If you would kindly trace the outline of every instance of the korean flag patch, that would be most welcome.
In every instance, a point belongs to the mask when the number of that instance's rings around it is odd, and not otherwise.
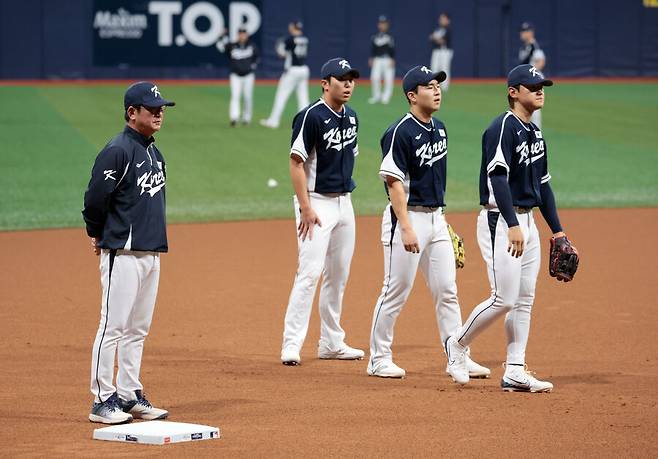
[[[351,116],[349,118],[351,124],[356,124],[356,120],[355,117]]]
[[[440,136],[445,137],[446,137],[446,134],[444,129],[439,129],[439,132]]]

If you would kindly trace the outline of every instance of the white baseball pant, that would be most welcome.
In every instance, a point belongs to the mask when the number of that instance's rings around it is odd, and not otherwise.
[[[443,91],[447,91],[449,88],[451,73],[451,63],[453,56],[453,50],[445,48],[438,48],[433,50],[431,57],[431,68],[432,72],[444,71],[447,76],[446,80],[440,84]]]
[[[380,101],[384,103],[389,103],[393,90],[393,83],[395,72],[394,60],[392,58],[385,56],[387,57],[377,57],[373,58],[371,71],[372,93],[372,101],[375,102]],[[383,93],[381,90],[381,84],[383,78],[384,84]]]
[[[244,107],[242,115],[242,121],[249,123],[252,119],[253,93],[255,75],[252,73],[242,76],[232,73],[231,72],[230,77],[231,96],[229,114],[231,120],[236,122],[240,120],[240,102],[242,97],[244,100]]]
[[[298,112],[309,105],[308,82],[310,73],[308,66],[292,66],[283,73],[279,81],[276,93],[273,108],[269,120],[273,125],[278,126],[287,101],[293,90],[296,90],[298,106]]]
[[[479,215],[477,225],[477,236],[482,255],[487,265],[489,281],[491,288],[491,296],[475,308],[456,336],[458,342],[467,347],[473,340],[478,335],[502,314],[506,314],[505,323],[507,342],[507,364],[523,365],[525,361],[525,352],[529,334],[532,305],[534,301],[536,282],[540,266],[541,259],[539,234],[532,213],[516,213],[524,238],[525,247],[522,257],[514,258],[507,250],[509,244],[508,235],[509,228],[499,212],[483,209]]]
[[[91,390],[96,402],[103,402],[116,391],[121,398],[128,399],[134,398],[134,390],[144,390],[139,378],[144,341],[150,329],[159,282],[160,266],[160,258],[157,252],[116,251],[102,250],[100,257],[100,267],[102,291],[101,317],[92,352],[91,379]],[[115,387],[113,383],[115,357],[118,351],[118,370]]]
[[[456,271],[453,246],[447,228],[447,224],[441,208],[431,212],[409,210],[409,219],[418,239],[420,250],[418,254],[406,251],[402,242],[400,231],[389,204],[383,213],[382,228],[382,240],[384,251],[384,281],[382,290],[374,309],[370,346],[371,365],[380,360],[392,360],[391,348],[393,340],[395,323],[412,289],[418,268],[422,271],[432,296],[441,340],[442,343],[461,328],[461,314],[457,296]]]
[[[314,225],[312,240],[307,237],[303,242],[298,236],[298,266],[285,317],[282,349],[290,348],[300,351],[307,333],[313,301],[318,281],[321,275],[323,279],[319,299],[319,308],[321,325],[320,343],[329,349],[336,350],[344,347],[345,333],[340,324],[343,296],[349,273],[355,242],[355,220],[350,194],[326,195],[310,193],[311,206],[320,219],[322,226]],[[296,195],[293,200],[297,227],[300,221],[300,210]]]

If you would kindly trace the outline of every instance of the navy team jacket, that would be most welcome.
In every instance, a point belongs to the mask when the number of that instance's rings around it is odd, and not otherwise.
[[[106,249],[122,249],[136,251],[168,252],[166,229],[165,200],[165,183],[166,175],[164,158],[155,146],[153,137],[147,138],[126,125],[123,132],[114,137],[97,156],[87,190],[84,196],[84,208],[82,212],[88,235],[98,239],[100,247]]]

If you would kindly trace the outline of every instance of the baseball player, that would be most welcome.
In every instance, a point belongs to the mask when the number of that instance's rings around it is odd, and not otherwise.
[[[543,73],[546,62],[546,57],[535,38],[535,33],[533,24],[529,22],[522,22],[520,30],[520,38],[523,44],[519,50],[519,65],[529,64],[533,66]],[[537,127],[541,128],[541,110],[535,110],[532,115],[531,120]]]
[[[482,135],[482,160],[480,174],[480,202],[484,207],[478,216],[477,235],[482,255],[487,265],[492,295],[476,307],[462,327],[446,342],[446,351],[449,358],[448,370],[457,383],[464,384],[470,379],[464,367],[464,350],[477,336],[500,316],[505,315],[505,328],[507,339],[507,351],[506,368],[501,384],[504,391],[551,392],[554,384],[534,378],[525,368],[525,352],[528,339],[532,306],[534,302],[536,281],[540,267],[540,242],[534,216],[533,208],[537,207],[553,233],[554,240],[565,237],[558,215],[554,196],[549,182],[551,178],[548,170],[547,147],[541,131],[530,119],[532,113],[544,106],[544,87],[554,85],[536,67],[526,64],[515,67],[508,75],[508,100],[510,109],[495,119]]]
[[[261,120],[261,125],[275,129],[279,127],[281,117],[288,98],[294,89],[297,93],[298,109],[300,111],[309,104],[308,86],[309,74],[309,69],[306,63],[308,51],[308,38],[303,35],[303,25],[301,21],[289,23],[289,37],[277,44],[277,54],[285,60],[283,73],[279,81],[271,114],[267,120]]]
[[[244,109],[242,115],[242,120],[243,124],[247,124],[251,123],[253,102],[253,90],[255,77],[254,73],[258,65],[260,59],[258,47],[250,41],[246,28],[239,28],[237,42],[229,42],[229,38],[227,34],[216,44],[219,51],[228,54],[230,61],[230,76],[231,97],[229,113],[231,126],[235,127],[240,119],[240,99],[244,98]]]
[[[91,371],[91,391],[95,399],[88,419],[93,422],[112,424],[130,422],[133,418],[150,420],[167,418],[167,410],[153,407],[146,397],[139,378],[144,341],[150,327],[158,288],[160,268],[160,253],[168,252],[165,212],[165,188],[166,172],[164,158],[155,145],[153,135],[161,129],[165,107],[175,103],[162,98],[159,87],[149,82],[141,82],[130,85],[124,96],[126,126],[122,132],[109,141],[97,156],[84,198],[83,216],[94,253],[100,256],[102,295],[100,322],[93,347]],[[118,363],[116,386],[113,384],[115,357]]]
[[[371,41],[371,56],[368,63],[371,68],[372,96],[368,102],[372,104],[380,102],[384,104],[388,104],[393,91],[393,82],[395,74],[395,45],[393,37],[388,33],[390,24],[386,16],[382,15],[378,21],[378,33],[372,36]],[[381,89],[382,77],[384,84],[384,89],[382,93]]]
[[[357,150],[358,119],[356,113],[347,105],[359,74],[344,58],[335,58],[326,62],[321,69],[323,97],[298,113],[294,118],[290,156],[290,175],[295,192],[294,205],[298,236],[298,267],[286,312],[281,357],[284,365],[297,365],[301,364],[300,351],[307,333],[313,300],[319,277],[323,277],[319,301],[321,328],[318,352],[319,359],[355,360],[364,358],[364,351],[348,346],[345,342],[345,333],[340,324],[343,294],[348,277],[355,241],[355,219],[350,195],[355,186],[352,176]]]
[[[453,51],[451,41],[451,23],[449,15],[444,12],[439,15],[438,26],[429,37],[432,44],[431,69],[435,73],[441,71],[446,72],[446,77],[445,81],[441,83],[441,87],[444,92],[449,89],[451,70],[451,63],[453,56]]]
[[[383,156],[379,174],[385,182],[390,202],[384,211],[381,238],[384,249],[384,284],[374,309],[370,346],[370,357],[367,373],[372,376],[402,378],[406,372],[393,362],[391,349],[395,323],[411,291],[419,266],[432,293],[440,335],[443,343],[461,327],[461,315],[457,295],[455,257],[444,214],[448,144],[447,132],[443,123],[431,115],[440,108],[441,96],[440,83],[446,79],[445,72],[434,73],[425,66],[416,66],[408,71],[403,79],[403,89],[411,110],[386,130],[380,142]],[[465,362],[474,377],[487,377],[491,372],[465,356]]]

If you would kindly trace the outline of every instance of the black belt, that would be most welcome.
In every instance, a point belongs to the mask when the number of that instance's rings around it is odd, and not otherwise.
[[[526,207],[514,206],[514,209],[516,213],[523,214],[529,213],[532,211],[532,207]]]
[[[435,207],[427,206],[416,206],[410,205],[408,206],[407,207],[408,211],[422,212],[427,213],[432,213],[438,210],[440,210],[442,215],[444,212],[444,208],[439,206]]]

